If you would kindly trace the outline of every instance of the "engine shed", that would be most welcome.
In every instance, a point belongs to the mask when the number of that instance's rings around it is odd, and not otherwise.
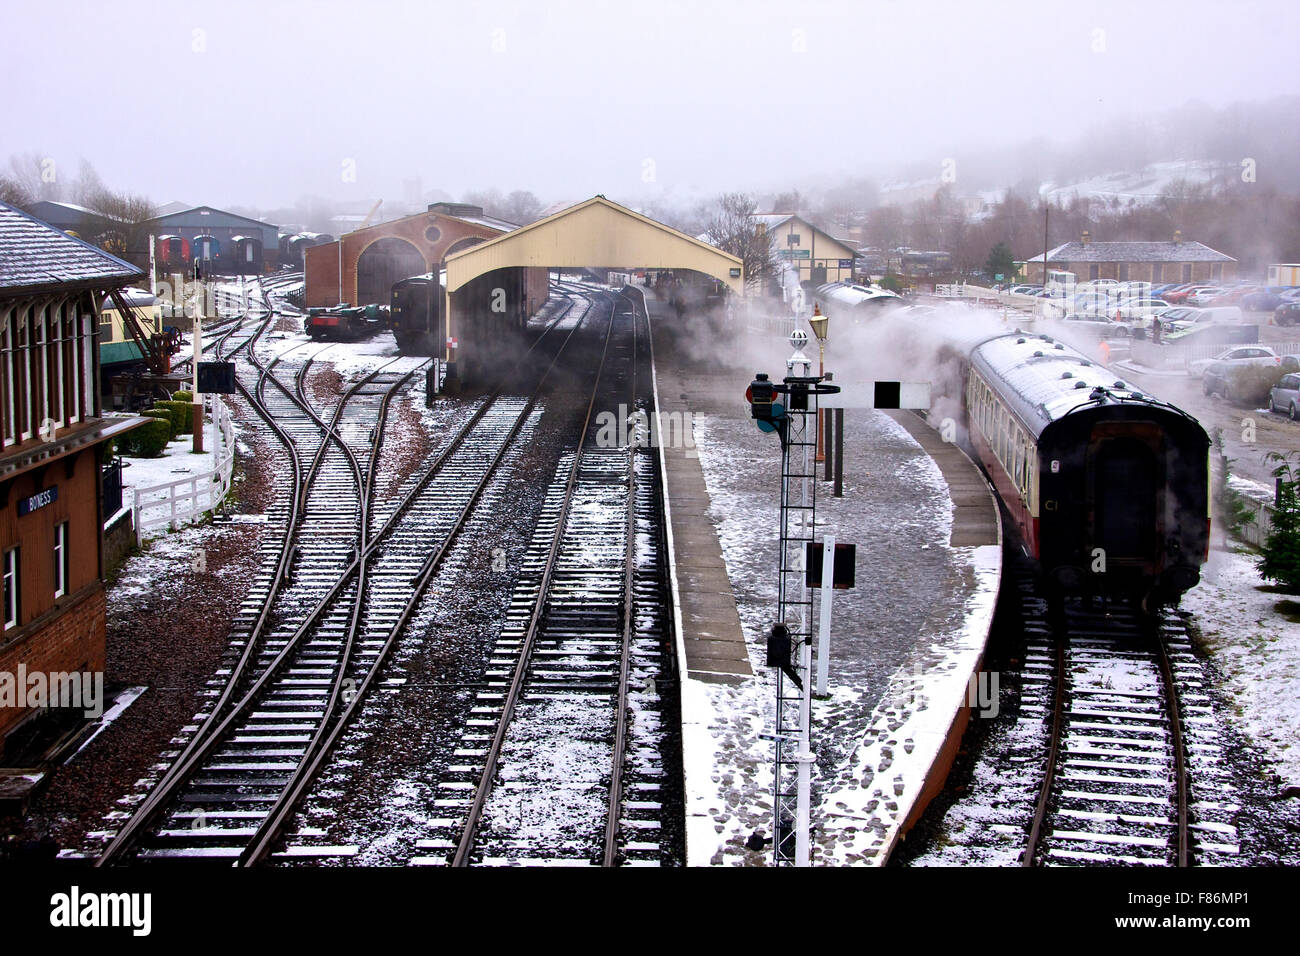
[[[438,271],[448,256],[515,230],[516,224],[485,215],[481,207],[468,204],[441,202],[430,205],[425,212],[352,231],[335,240],[303,249],[305,268],[305,300],[307,307],[330,307],[346,302],[357,305],[388,304],[393,284],[406,278]]]

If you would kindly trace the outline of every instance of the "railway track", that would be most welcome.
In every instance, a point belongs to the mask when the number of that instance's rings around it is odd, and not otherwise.
[[[482,405],[467,424],[381,522],[365,503],[373,490],[373,469],[349,453],[344,400],[328,423],[302,402],[307,364],[299,368],[291,390],[256,358],[255,343],[267,323],[228,350],[246,349],[258,371],[245,370],[240,392],[260,411],[290,453],[294,474],[285,542],[273,566],[250,638],[231,643],[234,660],[215,703],[164,777],[154,786],[97,861],[102,865],[126,858],[219,858],[247,864],[262,861],[281,837],[284,825],[341,734],[438,567],[443,556],[538,398],[512,402],[495,395]],[[302,568],[300,522],[311,513],[311,488],[323,488],[329,500],[330,484],[313,481],[300,491],[302,444],[303,412],[319,430],[319,445],[307,478],[337,453],[348,460],[355,485],[366,489],[360,514],[347,529],[358,536],[349,555],[327,547],[322,554],[336,565],[317,574],[315,564],[306,564],[316,585],[333,582],[294,627],[283,625],[255,647],[257,631],[276,617],[269,612],[292,564]],[[281,602],[302,611],[316,595],[294,597],[288,587]],[[455,516],[437,547],[437,521],[432,513]],[[560,343],[546,377],[578,325],[574,325]],[[367,435],[375,443],[382,433],[382,422]],[[467,479],[476,469],[481,472],[477,484]],[[269,394],[279,406],[278,412],[265,399]],[[389,396],[399,382],[382,389]],[[560,324],[562,313],[547,329]]]
[[[1044,616],[1029,615],[1025,629],[1040,636],[1028,651],[1035,678],[1026,680],[1030,705],[1040,707],[1050,723],[1046,765],[1022,861],[1023,865],[1080,865],[1185,866],[1226,861],[1238,852],[1230,783],[1223,775],[1224,762],[1201,667],[1192,651],[1184,618],[1169,609],[1153,619],[1125,606],[1093,607],[1067,601],[1055,629]]]
[[[586,865],[657,864],[662,860],[660,692],[654,681],[664,675],[660,651],[665,631],[658,474],[655,459],[628,445],[600,447],[592,438],[595,409],[650,409],[635,372],[648,349],[648,336],[637,331],[645,321],[628,299],[610,296],[611,316],[576,449],[563,455],[547,494],[501,631],[456,754],[461,759],[438,784],[437,813],[411,862],[415,865],[474,864]]]

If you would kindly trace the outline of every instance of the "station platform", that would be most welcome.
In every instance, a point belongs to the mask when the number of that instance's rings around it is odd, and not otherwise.
[[[1001,574],[1001,527],[997,505],[983,475],[963,453],[912,412],[847,411],[844,497],[832,498],[830,483],[818,483],[817,531],[857,545],[857,588],[834,594],[829,697],[814,702],[813,865],[880,865],[944,780],[969,716],[968,688],[983,659]],[[680,668],[689,865],[769,865],[772,851],[746,845],[772,835],[772,743],[759,737],[773,728],[775,676],[764,663],[764,636],[775,616],[780,450],[777,437],[757,431],[743,395],[756,370],[781,378],[790,349],[783,335],[767,327],[721,327],[679,318],[646,293],[654,334],[658,416],[689,422],[685,447],[662,447]]]

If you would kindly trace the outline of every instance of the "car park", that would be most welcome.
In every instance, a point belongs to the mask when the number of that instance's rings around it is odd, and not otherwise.
[[[1300,421],[1300,372],[1293,372],[1283,376],[1279,383],[1270,389],[1269,402],[1270,411],[1285,413],[1293,421]]]

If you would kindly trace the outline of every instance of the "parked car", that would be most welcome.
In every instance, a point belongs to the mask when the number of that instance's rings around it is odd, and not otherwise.
[[[1215,306],[1240,305],[1241,301],[1249,294],[1260,291],[1260,287],[1256,285],[1243,284],[1226,288],[1208,304]]]
[[[1250,311],[1272,311],[1288,300],[1288,294],[1300,291],[1292,287],[1272,286],[1254,291],[1244,296],[1240,303],[1243,309]]]
[[[1300,323],[1300,297],[1291,301],[1284,302],[1275,309],[1273,315],[1273,324],[1280,326],[1287,326]]]
[[[1149,298],[1135,298],[1121,302],[1117,307],[1117,312],[1122,320],[1131,321],[1139,319],[1146,320],[1170,308],[1170,303],[1163,299]]]
[[[1194,304],[1189,302],[1190,296],[1195,293],[1212,287],[1207,286],[1203,283],[1191,283],[1186,284],[1162,296],[1168,301],[1175,304]]]
[[[1212,358],[1194,360],[1188,363],[1188,373],[1194,377],[1203,377],[1212,366],[1219,365],[1280,365],[1280,358],[1269,346],[1249,345],[1230,348]],[[1206,394],[1210,393],[1207,388]]]
[[[1185,298],[1184,303],[1192,305],[1202,307],[1210,305],[1212,302],[1223,294],[1225,290],[1220,287],[1204,287],[1199,289],[1195,290]]]
[[[1300,373],[1290,373],[1283,376],[1276,386],[1271,387],[1269,398],[1269,407],[1270,411],[1286,413],[1292,421],[1300,421]]]
[[[1172,331],[1191,324],[1199,311],[1193,307],[1181,306],[1166,309],[1151,317],[1159,319],[1166,331]]]

